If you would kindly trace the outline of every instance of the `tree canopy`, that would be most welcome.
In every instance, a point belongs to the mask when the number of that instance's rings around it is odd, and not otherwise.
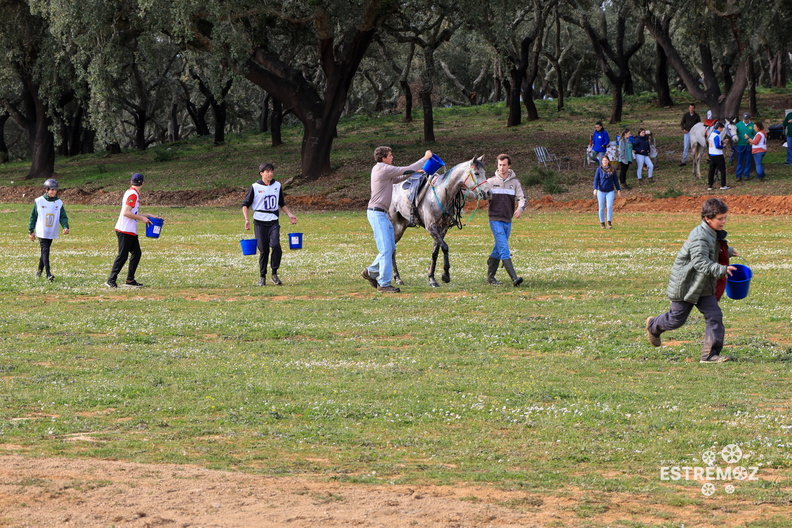
[[[504,102],[509,110],[504,126],[518,126],[523,118],[540,120],[534,99],[555,96],[562,111],[564,96],[607,93],[612,97],[610,122],[622,120],[622,93],[656,91],[658,104],[670,105],[670,87],[684,90],[723,117],[737,115],[746,89],[752,102],[756,85],[785,87],[790,64],[792,37],[782,21],[792,18],[792,4],[784,0],[626,0],[622,2],[583,0],[522,1],[418,0],[397,3],[392,0],[203,0],[83,0],[0,0],[0,43],[6,51],[0,58],[0,162],[11,157],[5,138],[10,134],[24,135],[28,149],[12,154],[32,158],[29,177],[48,177],[54,169],[55,151],[68,156],[100,148],[145,148],[192,134],[214,135],[215,144],[222,144],[228,130],[256,129],[272,134],[272,145],[278,145],[281,120],[296,120],[303,126],[301,179],[321,178],[332,171],[331,154],[338,121],[345,113],[403,112],[406,120],[412,119],[412,93],[417,89],[422,101],[425,142],[434,141],[431,110],[434,105]]]

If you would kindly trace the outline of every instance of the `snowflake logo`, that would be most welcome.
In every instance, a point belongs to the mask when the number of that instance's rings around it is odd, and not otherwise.
[[[725,491],[727,494],[731,494],[734,493],[735,489],[735,488],[733,485],[729,484],[725,486]]]
[[[738,463],[742,458],[743,454],[741,448],[736,444],[729,444],[722,449],[721,454],[722,459],[727,463],[732,464]]]
[[[716,489],[713,483],[706,483],[702,486],[701,490],[703,495],[708,497],[713,495],[715,493]]]
[[[740,480],[745,480],[748,476],[748,470],[744,467],[740,466],[733,468],[732,474],[735,479]]]
[[[716,453],[711,450],[706,450],[702,455],[702,461],[709,466],[713,466],[716,460]]]

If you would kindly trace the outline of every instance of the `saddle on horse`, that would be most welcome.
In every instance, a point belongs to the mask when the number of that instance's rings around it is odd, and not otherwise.
[[[406,180],[402,184],[402,189],[407,192],[407,199],[410,206],[410,217],[407,227],[416,227],[415,218],[417,214],[417,206],[425,193],[428,178],[426,174],[422,172],[415,172]]]

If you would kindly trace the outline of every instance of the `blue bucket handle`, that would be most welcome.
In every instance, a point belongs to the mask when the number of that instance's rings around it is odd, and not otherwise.
[[[736,258],[740,259],[744,261],[746,266],[750,269],[751,273],[751,278],[753,278],[756,276],[753,268],[750,264],[750,262],[744,257],[739,255],[734,257],[730,257],[730,260],[729,265],[732,265],[731,260],[732,258]],[[727,275],[727,279],[729,278]]]

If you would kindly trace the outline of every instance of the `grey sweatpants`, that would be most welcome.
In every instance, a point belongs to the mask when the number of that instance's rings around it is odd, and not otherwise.
[[[706,324],[701,359],[706,360],[711,357],[719,355],[723,347],[725,332],[722,313],[715,295],[701,297],[696,305],[683,301],[672,301],[670,310],[654,319],[648,328],[651,333],[658,336],[666,331],[675,329],[684,325],[694,306],[703,314]]]

